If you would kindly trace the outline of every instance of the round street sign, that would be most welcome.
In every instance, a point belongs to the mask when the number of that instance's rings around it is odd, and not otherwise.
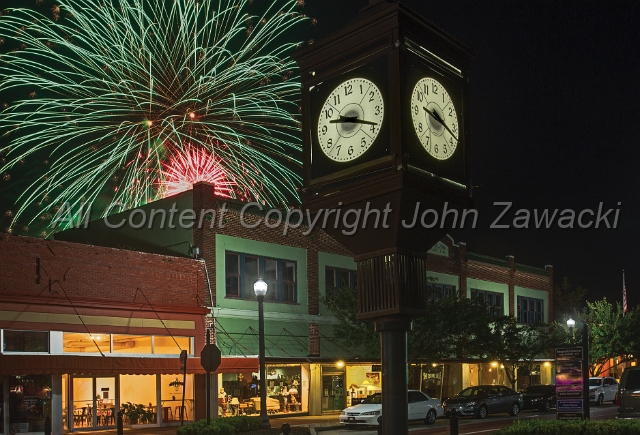
[[[208,344],[201,350],[201,364],[205,371],[210,372],[214,372],[219,366],[221,362],[221,352],[218,347],[214,344]]]

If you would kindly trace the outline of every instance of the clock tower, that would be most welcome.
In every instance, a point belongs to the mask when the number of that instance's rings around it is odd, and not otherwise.
[[[468,102],[468,69],[473,52],[401,3],[378,0],[361,9],[359,16],[343,29],[295,54],[302,80],[302,118],[304,165],[303,208],[312,213],[336,211],[324,229],[354,253],[358,266],[358,318],[372,318],[381,334],[383,373],[383,435],[408,434],[406,382],[406,333],[411,327],[411,317],[426,314],[428,296],[426,258],[427,252],[447,231],[452,221],[447,222],[444,211],[455,213],[472,207],[469,173]],[[434,224],[415,217],[416,210],[435,210],[440,219]]]

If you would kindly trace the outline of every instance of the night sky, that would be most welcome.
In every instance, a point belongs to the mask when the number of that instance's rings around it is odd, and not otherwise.
[[[579,284],[588,289],[587,298],[593,300],[606,295],[610,300],[622,300],[622,269],[626,271],[627,292],[631,307],[640,302],[640,281],[639,260],[640,230],[635,226],[640,209],[636,197],[640,136],[640,3],[633,1],[504,1],[450,0],[446,1],[404,0],[405,4],[473,50],[477,56],[471,63],[468,123],[470,138],[473,192],[480,218],[476,228],[451,232],[456,242],[466,242],[469,251],[501,258],[513,254],[516,262],[538,267],[553,264],[556,283],[566,275],[574,286]],[[617,229],[579,229],[489,229],[502,210],[493,202],[512,202],[513,206],[501,223],[512,225],[516,210],[571,209],[578,213],[585,209],[620,209]],[[341,28],[358,15],[358,10],[368,4],[368,0],[306,0],[305,13],[317,19],[317,26],[307,28],[298,37],[302,40],[318,40]],[[26,182],[14,178],[11,184],[15,190]],[[608,215],[612,224],[615,211]]]
[[[513,254],[516,262],[538,267],[553,264],[556,283],[566,275],[574,287],[579,284],[588,289],[587,299],[592,300],[607,296],[609,300],[622,300],[622,270],[625,269],[628,299],[631,307],[640,302],[640,292],[638,207],[636,170],[640,165],[640,61],[638,55],[640,51],[640,3],[631,1],[496,1],[458,0],[442,1],[404,0],[404,4],[473,50],[477,56],[471,63],[469,124],[473,192],[480,218],[476,229],[452,232],[454,240],[466,242],[468,250],[500,258]],[[514,202],[505,222],[512,224],[517,209],[550,209],[597,210],[601,201],[605,210],[620,208],[618,229],[510,229],[489,229],[502,210],[493,202]],[[307,0],[305,10],[318,20],[314,37],[319,39],[343,26],[369,3],[365,0]]]

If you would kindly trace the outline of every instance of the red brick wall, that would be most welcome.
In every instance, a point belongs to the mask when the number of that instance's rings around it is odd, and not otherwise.
[[[545,266],[547,274],[540,274],[524,271],[518,269],[513,256],[507,256],[506,262],[504,266],[476,260],[468,260],[466,246],[463,242],[455,246],[447,236],[441,240],[449,247],[449,256],[429,255],[427,264],[430,271],[460,276],[460,289],[462,296],[466,297],[467,290],[466,283],[467,278],[476,279],[498,283],[507,284],[509,289],[509,314],[515,315],[514,289],[516,286],[549,292],[549,317],[548,321],[553,320],[553,267]]]
[[[0,263],[2,267],[0,282],[0,293],[28,296],[46,295],[66,301],[67,296],[72,300],[101,300],[113,302],[133,303],[135,296],[137,303],[145,303],[145,298],[135,290],[139,287],[152,304],[192,307],[202,306],[205,296],[205,281],[202,263],[195,260],[65,242],[0,234]]]

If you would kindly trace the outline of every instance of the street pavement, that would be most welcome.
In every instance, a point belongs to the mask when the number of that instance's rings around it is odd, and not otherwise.
[[[377,429],[373,427],[352,429],[341,427],[338,422],[338,413],[320,416],[293,416],[271,417],[270,421],[273,428],[279,428],[282,424],[287,423],[292,426],[309,427],[318,435],[377,435]],[[555,409],[548,413],[543,413],[536,411],[523,411],[516,417],[512,417],[506,414],[489,415],[486,419],[482,420],[471,418],[459,418],[459,435],[469,435],[474,434],[481,435],[488,434],[497,429],[510,425],[514,420],[534,418],[545,419],[556,419]],[[409,428],[409,435],[422,435],[449,434],[449,420],[445,418],[440,418],[431,426],[427,426],[420,422],[410,423]],[[124,435],[176,435],[177,426],[166,427],[124,428]],[[608,404],[599,407],[591,406],[591,418],[595,420],[615,418],[617,409],[615,405]],[[74,431],[75,434],[108,435],[116,435],[115,429],[96,431]]]
[[[310,427],[321,430],[329,430],[334,428],[339,429],[340,426],[338,422],[339,413],[327,414],[320,416],[294,416],[270,417],[270,423],[273,428],[278,428],[286,422],[291,426]],[[175,435],[179,426],[160,427],[148,426],[150,427],[137,428],[125,427],[122,432],[126,435]],[[105,429],[107,430],[89,431],[78,431],[74,430],[73,434],[110,435],[114,435],[117,433],[116,429]],[[330,432],[321,432],[321,434],[326,434]]]

